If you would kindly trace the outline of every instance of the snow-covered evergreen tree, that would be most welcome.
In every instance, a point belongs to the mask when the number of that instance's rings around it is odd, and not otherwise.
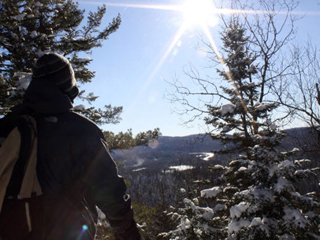
[[[168,232],[159,235],[168,239],[257,239],[320,239],[320,219],[319,210],[320,204],[317,199],[316,192],[304,193],[299,191],[296,184],[300,179],[314,177],[316,169],[304,169],[304,163],[309,160],[290,160],[298,149],[294,149],[289,152],[281,152],[277,146],[283,135],[272,121],[271,112],[277,108],[277,104],[270,102],[263,102],[263,94],[261,88],[265,82],[254,76],[258,68],[255,64],[255,56],[250,53],[250,39],[245,36],[245,29],[240,23],[236,16],[227,24],[222,36],[225,56],[219,59],[225,67],[219,72],[225,82],[222,87],[224,103],[220,107],[208,106],[210,113],[206,120],[206,124],[211,124],[216,128],[211,137],[233,145],[232,151],[239,153],[238,157],[230,161],[227,166],[215,165],[212,170],[221,172],[221,176],[212,183],[213,187],[201,191],[201,195],[193,199],[184,198],[183,207],[169,214],[177,221],[177,228]]]
[[[84,10],[80,10],[77,3],[70,0],[2,0],[0,4],[0,114],[2,115],[7,112],[10,107],[21,100],[21,91],[25,90],[31,77],[32,64],[46,51],[55,51],[67,57],[74,67],[76,78],[79,84],[91,82],[94,77],[94,73],[87,67],[92,59],[86,56],[93,49],[101,46],[103,40],[107,39],[109,35],[117,30],[121,21],[120,16],[116,16],[110,24],[101,29],[101,23],[106,11],[106,6],[99,7],[96,12],[89,12],[86,24],[82,24],[84,17]],[[122,107],[113,107],[107,104],[104,109],[96,109],[92,107],[86,109],[80,108],[77,109],[98,123],[115,123],[120,120],[119,116],[122,111]],[[98,98],[91,93],[86,96],[82,93],[79,97],[89,102],[93,101]]]
[[[248,47],[249,39],[245,34],[245,30],[240,24],[237,18],[233,18],[229,24],[225,26],[225,31],[222,35],[222,39],[224,46],[222,49],[226,56],[219,59],[225,68],[217,71],[220,75],[225,83],[221,86],[222,92],[220,95],[224,104],[218,106],[208,105],[209,115],[206,119],[206,124],[214,126],[214,134],[211,134],[212,138],[220,140],[224,143],[235,143],[235,147],[234,151],[244,150],[257,144],[255,137],[256,134],[268,134],[269,130],[274,130],[275,126],[270,120],[268,113],[276,108],[278,104],[271,102],[262,102],[264,97],[261,93],[261,88],[264,83],[256,77],[257,69],[255,62],[255,55],[251,53]]]

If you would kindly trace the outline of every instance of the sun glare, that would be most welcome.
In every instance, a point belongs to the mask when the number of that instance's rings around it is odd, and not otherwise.
[[[163,55],[159,60],[151,74],[147,79],[145,84],[139,92],[143,92],[148,84],[149,84],[155,75],[166,61],[168,57],[174,50],[188,28],[200,27],[208,39],[214,50],[220,56],[216,45],[210,31],[210,27],[218,26],[219,20],[217,14],[230,14],[232,10],[228,9],[217,9],[214,3],[214,0],[183,0],[184,3],[182,5],[178,4],[174,5],[153,4],[133,3],[118,2],[116,3],[104,2],[105,6],[121,7],[132,8],[147,9],[151,9],[171,11],[175,11],[183,15],[183,22],[177,31],[167,49]],[[80,1],[81,3],[98,5],[102,2],[88,1]]]
[[[196,25],[205,26],[214,26],[218,24],[218,19],[216,15],[217,12],[212,0],[188,0],[182,7],[182,11],[184,16],[185,24],[190,27],[191,26],[198,26]]]

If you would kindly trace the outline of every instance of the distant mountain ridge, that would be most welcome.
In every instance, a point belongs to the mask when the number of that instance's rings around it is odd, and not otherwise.
[[[218,149],[222,147],[222,145],[219,141],[215,140],[213,140],[208,136],[207,136],[203,134],[201,135],[192,135],[180,137],[171,137],[165,136],[161,137],[157,140],[158,144],[157,149],[160,151],[178,151],[185,152],[206,151],[210,151]]]
[[[147,146],[140,146],[127,150],[114,150],[113,157],[117,160],[124,163],[126,167],[131,168],[144,167],[160,169],[161,168],[166,168],[172,165],[193,163],[192,164],[199,163],[199,157],[200,153],[206,153],[223,148],[224,146],[220,141],[214,140],[208,136],[203,134],[193,135],[178,137],[162,136],[156,141],[152,142]],[[318,134],[314,129],[307,127],[300,128],[295,128],[284,130],[287,136],[282,140],[281,149],[288,151],[294,148],[299,148],[302,150],[301,157],[306,157],[310,158],[310,154],[318,151]]]
[[[175,137],[163,136],[156,140],[148,144],[148,146],[138,146],[128,150],[118,150],[114,151],[113,156],[116,160],[124,163],[126,167],[139,167],[164,168],[170,165],[185,162],[185,160],[196,159],[197,155],[192,154],[195,153],[212,152],[212,150],[216,150],[222,147],[222,144],[216,140],[212,140],[209,136],[203,135],[192,135],[180,137]]]

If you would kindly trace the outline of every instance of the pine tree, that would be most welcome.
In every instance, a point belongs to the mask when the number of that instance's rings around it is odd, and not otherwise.
[[[250,53],[250,43],[249,38],[245,36],[245,28],[241,26],[238,19],[234,17],[227,26],[221,37],[224,45],[223,52],[227,55],[220,60],[226,67],[218,72],[226,83],[222,87],[225,103],[219,107],[209,106],[210,114],[206,120],[206,124],[212,124],[215,128],[215,133],[211,133],[213,138],[223,141],[234,152],[240,153],[238,157],[231,161],[226,166],[216,165],[211,170],[221,172],[221,176],[212,183],[213,187],[201,191],[201,196],[194,199],[184,198],[184,206],[171,214],[177,222],[177,229],[160,235],[172,239],[278,239],[320,239],[320,226],[319,203],[315,192],[309,193],[301,193],[297,187],[297,182],[302,179],[316,177],[315,169],[305,169],[304,164],[309,160],[291,160],[298,149],[294,149],[289,152],[280,152],[278,145],[283,135],[272,121],[271,112],[277,108],[277,104],[261,101],[261,87],[264,83],[255,76],[258,66],[254,65],[255,59],[254,55]]]
[[[244,150],[254,146],[257,143],[254,137],[257,134],[267,133],[269,129],[272,131],[275,125],[271,123],[268,113],[276,108],[278,104],[271,102],[264,102],[259,90],[263,83],[256,78],[257,67],[254,63],[255,57],[250,51],[248,47],[249,42],[249,38],[245,36],[245,30],[240,24],[236,17],[226,27],[225,33],[223,33],[222,39],[224,46],[222,50],[227,55],[218,60],[226,67],[222,70],[217,70],[225,83],[221,87],[224,104],[220,106],[216,106],[208,105],[209,115],[206,119],[206,124],[213,126],[218,134],[212,134],[211,138],[221,140],[222,143],[234,143],[234,151]]]
[[[157,139],[162,136],[162,135],[159,128],[155,128],[154,130],[149,130],[145,132],[141,132],[139,133],[134,137],[132,133],[132,130],[130,129],[126,132],[120,132],[116,134],[112,132],[108,131],[104,131],[103,133],[106,139],[109,144],[109,147],[111,150],[116,149],[118,150],[123,149],[127,149],[131,148],[135,146],[139,146],[143,145],[148,146],[151,144],[156,143]]]
[[[5,114],[11,106],[21,101],[21,97],[29,82],[31,77],[31,71],[33,63],[46,51],[55,51],[67,57],[74,67],[76,79],[80,85],[90,82],[94,77],[94,72],[88,69],[88,65],[92,60],[88,57],[79,57],[85,54],[90,54],[90,50],[102,46],[102,41],[108,39],[109,35],[117,30],[121,22],[120,15],[116,16],[109,25],[100,30],[101,26],[102,20],[106,12],[106,6],[98,7],[97,12],[89,12],[87,21],[83,24],[84,14],[84,10],[80,10],[77,3],[70,0],[30,0],[26,1],[20,0],[3,0],[0,4],[0,110],[1,115]],[[84,114],[98,123],[117,123],[120,119],[119,115],[122,111],[122,107],[113,107],[107,104],[104,109],[96,109],[92,107],[87,109],[78,109]],[[91,93],[86,96],[82,90],[79,98],[90,103],[98,97]]]

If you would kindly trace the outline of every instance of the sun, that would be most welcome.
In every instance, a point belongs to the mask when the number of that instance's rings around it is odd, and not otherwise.
[[[184,22],[188,27],[197,26],[214,26],[218,24],[217,10],[215,4],[214,6],[213,0],[187,0],[185,4],[183,5],[181,10],[184,16]]]

